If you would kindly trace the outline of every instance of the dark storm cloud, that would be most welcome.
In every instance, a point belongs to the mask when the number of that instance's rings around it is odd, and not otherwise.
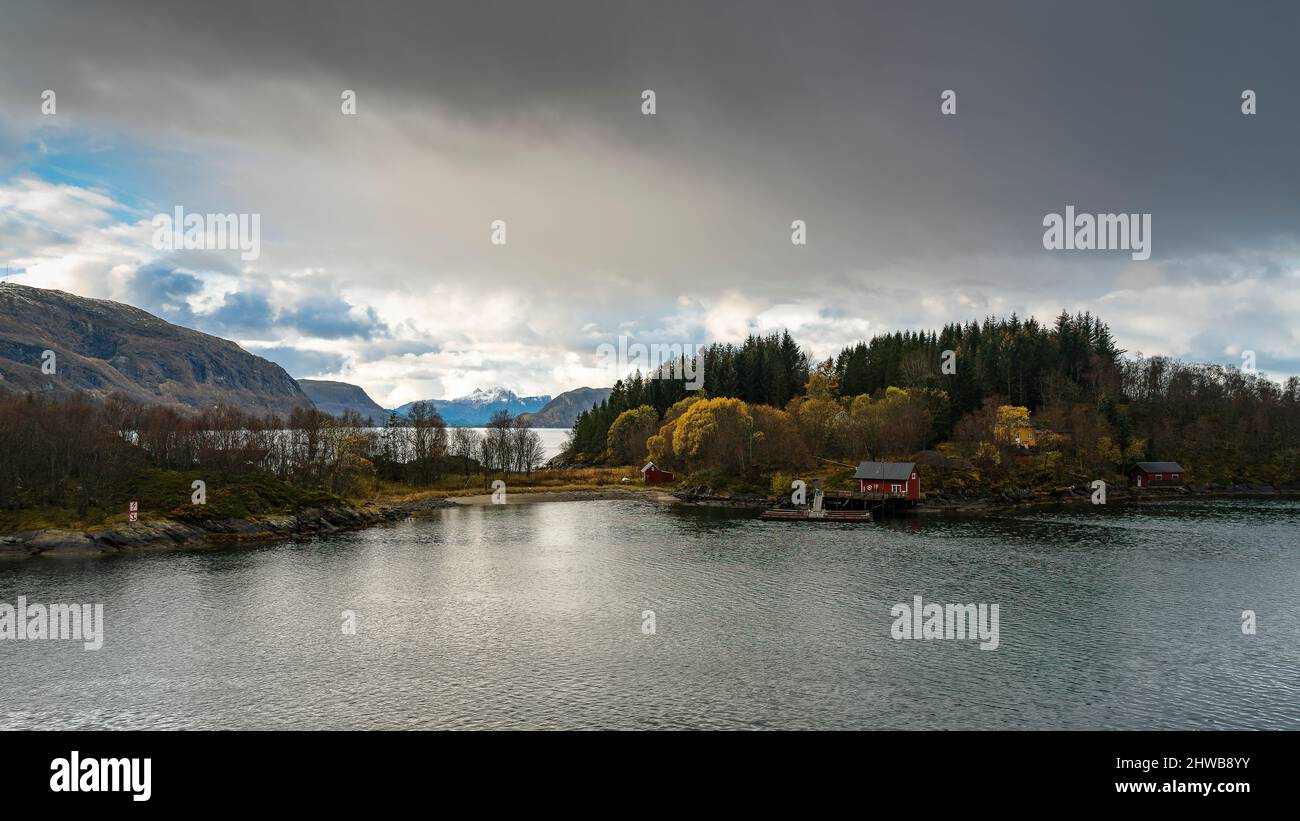
[[[361,309],[359,319],[346,301],[334,296],[314,295],[309,297],[301,304],[281,315],[280,321],[290,324],[306,335],[327,339],[350,337],[370,337],[384,332],[384,327],[372,308]]]
[[[275,320],[275,313],[266,294],[252,291],[237,291],[224,294],[222,305],[212,311],[201,315],[200,320],[205,330],[213,333],[231,336],[251,336],[255,337],[265,335],[271,330]]]
[[[343,366],[346,357],[332,353],[298,349],[285,346],[266,347],[244,346],[252,353],[272,361],[284,368],[293,378],[305,378],[338,372]]]
[[[195,275],[177,270],[166,265],[149,265],[140,267],[131,277],[131,288],[140,306],[173,322],[191,326],[194,321],[194,315],[187,300],[201,292],[203,285],[201,279]]]
[[[1271,3],[762,2],[221,3],[33,4],[6,10],[0,41],[0,131],[30,131],[40,88],[59,88],[60,123],[174,149],[182,159],[153,174],[179,188],[173,199],[265,212],[269,268],[321,272],[324,293],[363,291],[394,329],[409,317],[429,317],[424,333],[468,350],[547,340],[584,355],[620,328],[662,329],[669,335],[751,326],[765,310],[775,323],[797,315],[827,350],[870,332],[1032,309],[1047,321],[1061,309],[1101,308],[1126,346],[1210,358],[1244,347],[1288,363],[1300,354],[1300,340],[1282,320],[1251,324],[1247,316],[1284,316],[1300,302],[1295,273],[1300,173],[1293,146],[1300,129],[1300,59],[1294,46],[1300,5]],[[1083,212],[1151,213],[1152,261],[1133,265],[1123,253],[1048,252],[1042,248],[1042,217],[1069,205]],[[300,318],[322,335],[374,336],[375,316],[323,304]],[[488,247],[483,227],[498,216],[510,217],[511,247]],[[792,218],[808,221],[809,245],[793,250],[788,235]],[[340,117],[339,91],[356,89],[360,117]],[[1241,116],[1239,96],[1248,87],[1258,93],[1258,115]],[[657,91],[658,114],[640,116],[640,91]],[[957,116],[940,115],[939,94],[957,92]],[[1228,299],[1238,320],[1219,320]],[[305,305],[301,281],[290,302]]]
[[[356,337],[369,338],[385,336],[387,330],[371,308],[355,309],[346,301],[336,296],[310,295],[293,307],[277,311],[272,305],[267,293],[245,290],[225,293],[220,306],[211,311],[193,315],[193,321],[205,331],[229,336],[262,337],[281,334],[290,329],[306,336],[331,340]]]
[[[1041,253],[1041,215],[1073,204],[1085,211],[1146,211],[1156,215],[1156,259],[1249,246],[1295,232],[1300,165],[1292,156],[1300,119],[1300,65],[1294,44],[1300,9],[1287,3],[828,3],[543,3],[213,4],[144,3],[28,5],[8,13],[4,66],[68,86],[68,97],[94,109],[84,90],[93,81],[124,117],[181,121],[206,130],[229,112],[204,111],[183,89],[201,78],[229,76],[243,82],[316,84],[357,89],[363,111],[434,107],[483,127],[538,132],[586,124],[640,150],[782,189],[818,233],[808,255],[827,266],[845,266],[865,252],[891,256],[982,252]],[[660,112],[652,123],[634,115],[642,87],[658,91]],[[1238,97],[1245,87],[1259,92],[1259,116],[1241,117]],[[948,87],[958,92],[958,116],[940,117],[937,95]],[[124,88],[120,81],[141,71],[155,79],[151,86]],[[291,134],[297,126],[286,121],[273,127]]]

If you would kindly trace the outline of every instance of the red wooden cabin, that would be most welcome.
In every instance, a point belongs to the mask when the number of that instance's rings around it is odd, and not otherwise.
[[[915,463],[877,462],[860,462],[854,476],[859,483],[859,492],[876,494],[881,493],[911,500],[920,500],[920,478]]]
[[[1131,483],[1136,487],[1173,487],[1182,486],[1185,482],[1185,471],[1178,462],[1137,462],[1129,473]]]
[[[674,479],[674,474],[660,469],[656,466],[654,462],[648,462],[641,470],[644,483],[648,485],[671,483]]]

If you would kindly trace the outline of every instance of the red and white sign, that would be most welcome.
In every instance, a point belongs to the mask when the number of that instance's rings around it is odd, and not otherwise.
[[[130,500],[128,504],[129,522],[138,522],[139,502],[136,500]]]

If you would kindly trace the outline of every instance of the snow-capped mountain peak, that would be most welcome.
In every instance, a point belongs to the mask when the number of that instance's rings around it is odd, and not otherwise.
[[[494,413],[504,410],[514,416],[525,413],[534,413],[550,402],[552,397],[548,395],[521,397],[508,388],[495,386],[487,388],[477,388],[468,395],[448,400],[427,400],[440,414],[449,425],[478,426],[486,424]],[[399,414],[405,416],[415,403],[408,403],[396,409]]]
[[[504,402],[509,403],[519,399],[518,395],[504,387],[497,386],[488,388],[476,388],[471,394],[449,401],[479,404],[484,404]]]

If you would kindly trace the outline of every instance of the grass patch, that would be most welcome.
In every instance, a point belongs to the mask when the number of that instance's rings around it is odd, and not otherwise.
[[[302,489],[267,474],[250,474],[230,480],[208,481],[206,505],[193,505],[190,500],[192,478],[182,474],[180,499],[176,499],[176,480],[172,475],[160,480],[157,488],[160,507],[165,507],[174,500],[167,517],[185,521],[200,521],[209,519],[242,518],[259,515],[291,513],[310,508],[333,508],[350,506],[347,500],[324,491]]]
[[[29,508],[17,510],[0,510],[0,532],[53,529],[70,530],[94,530],[129,524],[128,500],[140,501],[140,520],[163,518],[189,522],[228,518],[245,518],[258,515],[290,513],[309,508],[331,508],[348,506],[347,500],[323,491],[301,489],[268,474],[250,474],[229,479],[209,476],[199,471],[145,470],[130,482],[129,488],[110,509],[92,508],[79,515],[75,506]],[[206,505],[196,505],[191,503],[192,481],[203,478],[207,483]]]

